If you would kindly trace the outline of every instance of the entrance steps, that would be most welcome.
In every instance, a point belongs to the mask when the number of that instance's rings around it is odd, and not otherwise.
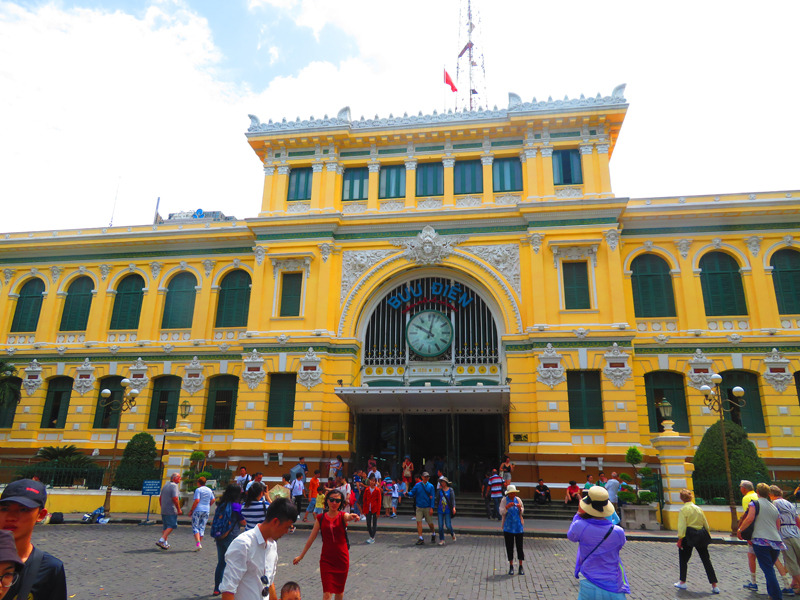
[[[577,508],[574,504],[565,506],[563,501],[554,501],[544,505],[534,503],[532,499],[523,499],[525,506],[525,516],[538,519],[559,520],[571,520],[576,512]],[[488,519],[483,498],[477,493],[456,493],[456,500],[457,516]],[[414,515],[412,501],[406,498],[402,501],[398,510],[398,518],[410,519]]]

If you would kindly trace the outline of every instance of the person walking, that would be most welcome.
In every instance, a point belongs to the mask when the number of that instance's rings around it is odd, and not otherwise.
[[[768,594],[772,600],[782,600],[783,594],[775,574],[774,565],[780,554],[786,547],[782,541],[778,527],[780,516],[778,509],[773,505],[769,498],[769,485],[760,482],[756,487],[757,499],[752,501],[737,530],[737,536],[742,539],[742,530],[746,529],[751,523],[755,523],[751,541],[753,550],[758,564],[765,576]]]
[[[680,580],[673,585],[679,589],[687,589],[686,581],[688,563],[691,557],[693,548],[697,550],[703,564],[709,582],[712,586],[712,594],[720,594],[717,578],[708,551],[708,546],[711,540],[710,529],[706,516],[700,508],[695,505],[692,492],[687,489],[682,489],[679,494],[684,504],[679,513],[678,524],[678,539]]]
[[[778,510],[781,518],[780,533],[787,550],[783,551],[785,567],[791,577],[791,581],[785,588],[793,588],[796,593],[800,593],[800,521],[794,505],[783,497],[783,492],[780,487],[773,484],[770,488],[770,497],[773,503]]]
[[[444,536],[446,528],[449,533],[453,542],[457,541],[452,526],[452,517],[456,512],[455,494],[451,487],[451,483],[446,477],[442,476],[439,480],[440,487],[437,491],[436,496],[436,504],[438,516],[439,538],[439,546],[445,545]]]
[[[429,482],[429,473],[426,471],[421,474],[422,480],[417,482],[408,494],[414,498],[415,506],[415,515],[418,535],[418,539],[415,545],[424,545],[424,539],[422,533],[422,523],[423,519],[427,521],[431,534],[431,543],[435,543],[435,530],[433,520],[433,510],[435,489]]]
[[[340,490],[336,489],[327,493],[325,498],[326,512],[318,516],[306,543],[300,555],[294,558],[293,564],[297,565],[304,557],[314,542],[318,534],[322,533],[322,549],[320,555],[320,569],[323,592],[323,600],[330,600],[332,596],[337,600],[342,600],[349,570],[349,545],[346,526],[347,522],[359,520],[359,516],[339,510],[344,503],[344,495]]]
[[[411,488],[414,466],[414,464],[411,460],[410,455],[405,455],[404,460],[402,464],[402,479],[406,484],[407,488]]]
[[[290,491],[293,501],[297,507],[298,513],[302,512],[302,502],[305,494],[304,477],[304,472],[297,472],[295,478],[290,485]]]
[[[612,471],[611,478],[606,482],[605,487],[609,494],[609,500],[617,511],[619,510],[618,503],[618,494],[621,484],[619,478],[618,473]]]
[[[375,476],[370,476],[368,480],[368,486],[364,491],[362,497],[362,508],[366,518],[366,524],[369,537],[366,542],[368,544],[374,544],[377,527],[377,519],[381,509],[382,495],[381,491],[377,486],[377,482]]]
[[[198,486],[194,493],[193,500],[193,504],[189,512],[189,515],[192,521],[192,528],[196,544],[195,550],[198,551],[202,549],[202,541],[207,523],[211,505],[214,501],[214,494],[212,490],[206,486],[207,479],[201,476],[197,480]]]
[[[502,463],[500,465],[500,471],[504,486],[509,484],[511,482],[514,465],[511,461],[509,455],[504,455]]]
[[[496,469],[492,469],[492,474],[489,479],[490,492],[493,508],[492,516],[498,520],[502,520],[502,516],[500,515],[499,508],[500,503],[503,497],[504,484],[502,479],[498,474]]]
[[[241,527],[246,527],[246,523],[241,514],[241,505],[239,501],[241,497],[241,490],[238,484],[229,484],[217,503],[212,528],[212,535],[215,539],[217,550],[218,561],[215,571],[213,596],[221,595],[220,587],[226,565],[225,555],[232,542],[238,535]],[[219,522],[220,526],[214,530]]]
[[[313,514],[316,504],[316,499],[319,492],[320,484],[319,475],[320,477],[320,470],[316,469],[314,472],[313,477],[309,480],[308,495],[309,502],[303,518],[303,522],[307,522],[307,518],[310,512]]]
[[[162,535],[156,543],[157,546],[165,550],[169,549],[168,537],[177,527],[177,516],[183,514],[180,503],[179,492],[178,486],[181,480],[180,473],[172,473],[168,482],[164,484],[159,497],[160,510],[162,517]]]
[[[587,490],[586,496],[579,502],[578,511],[574,517],[567,534],[568,540],[579,543],[574,574],[577,579],[581,574],[585,577],[580,582],[579,600],[623,600],[630,590],[622,563],[618,553],[627,541],[622,528],[607,519],[616,511],[608,499],[608,493],[602,486],[593,486]]]
[[[384,478],[382,485],[382,492],[383,496],[382,501],[382,505],[385,510],[385,515],[388,519],[390,517],[392,508],[392,495],[394,487],[394,484],[390,476]]]
[[[499,510],[502,516],[502,527],[509,566],[508,575],[514,575],[514,567],[513,563],[514,553],[514,546],[516,545],[518,564],[518,575],[524,575],[524,550],[523,546],[524,520],[523,516],[524,510],[523,502],[518,496],[518,491],[515,485],[511,484],[506,488],[506,495],[500,503]]]
[[[245,521],[245,531],[249,531],[267,518],[267,510],[270,504],[265,498],[266,486],[260,482],[254,482],[247,492],[245,497],[245,501],[241,510],[241,514]]]

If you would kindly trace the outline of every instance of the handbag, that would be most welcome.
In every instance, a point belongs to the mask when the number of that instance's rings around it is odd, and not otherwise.
[[[756,501],[753,503],[755,507],[755,514],[752,522],[745,528],[741,530],[741,535],[742,539],[750,541],[753,536],[756,519],[758,518],[759,510],[759,502]]]

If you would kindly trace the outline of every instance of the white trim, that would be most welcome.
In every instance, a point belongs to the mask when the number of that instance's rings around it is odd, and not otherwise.
[[[176,271],[191,271],[196,277],[197,284],[195,287],[202,287],[203,278],[200,272],[194,267],[188,264],[184,270],[179,264],[168,271],[162,272],[158,284],[158,289],[167,291],[167,287],[166,283],[171,279]]]
[[[723,251],[724,248],[729,253],[739,257],[739,264],[740,272],[744,271],[748,271],[751,269],[751,265],[746,255],[733,245],[722,242],[718,248],[713,243],[709,243],[701,247],[697,250],[692,258],[692,269],[699,275],[701,271],[699,266],[699,262],[703,255],[709,251]]]
[[[219,287],[221,279],[223,278],[223,274],[226,275],[233,270],[244,270],[250,275],[251,281],[251,287],[254,277],[254,273],[251,267],[240,260],[239,267],[235,266],[233,262],[220,267],[212,279],[212,287]]]
[[[82,276],[87,276],[94,282],[94,289],[92,290],[93,296],[96,295],[99,286],[97,277],[87,269],[83,273],[77,270],[69,274],[62,273],[61,283],[56,293],[67,293],[66,289],[68,286],[68,282],[70,283]]]
[[[657,250],[664,253],[669,257],[670,267],[670,274],[680,274],[680,263],[670,251],[663,247],[659,246],[653,246],[652,248],[648,249],[643,246],[636,248],[629,254],[628,254],[623,264],[623,268],[626,274],[631,273],[631,264],[634,259],[644,254],[654,254],[663,259],[664,257],[653,251]]]
[[[109,279],[107,290],[116,292],[117,282],[126,276],[135,273],[139,274],[143,277],[145,284],[143,288],[143,293],[146,293],[152,282],[152,277],[146,273],[143,269],[136,267],[132,269],[128,266],[126,266],[115,275]]]
[[[791,249],[796,251],[800,250],[800,246],[796,247],[792,244],[787,243],[786,241],[782,239],[769,247],[763,254],[763,265],[765,270],[772,271],[772,267],[769,265],[769,261],[772,255],[779,250],[787,249]],[[799,239],[797,243],[800,243]]]

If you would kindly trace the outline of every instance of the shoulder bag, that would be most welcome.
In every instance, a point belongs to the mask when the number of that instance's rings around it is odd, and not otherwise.
[[[598,543],[585,557],[581,557],[580,561],[576,564],[575,573],[574,572],[575,578],[579,578],[580,569],[582,565],[599,547],[610,535],[614,529],[615,526],[608,527],[608,530],[603,538]]]
[[[17,599],[27,600],[33,585],[39,577],[39,572],[43,557],[43,551],[35,547],[25,563],[20,586],[16,596]]]
[[[741,535],[742,539],[747,540],[751,540],[753,536],[756,519],[758,518],[759,510],[759,501],[757,500],[753,502],[755,508],[755,512],[753,520],[747,527],[741,530]]]

